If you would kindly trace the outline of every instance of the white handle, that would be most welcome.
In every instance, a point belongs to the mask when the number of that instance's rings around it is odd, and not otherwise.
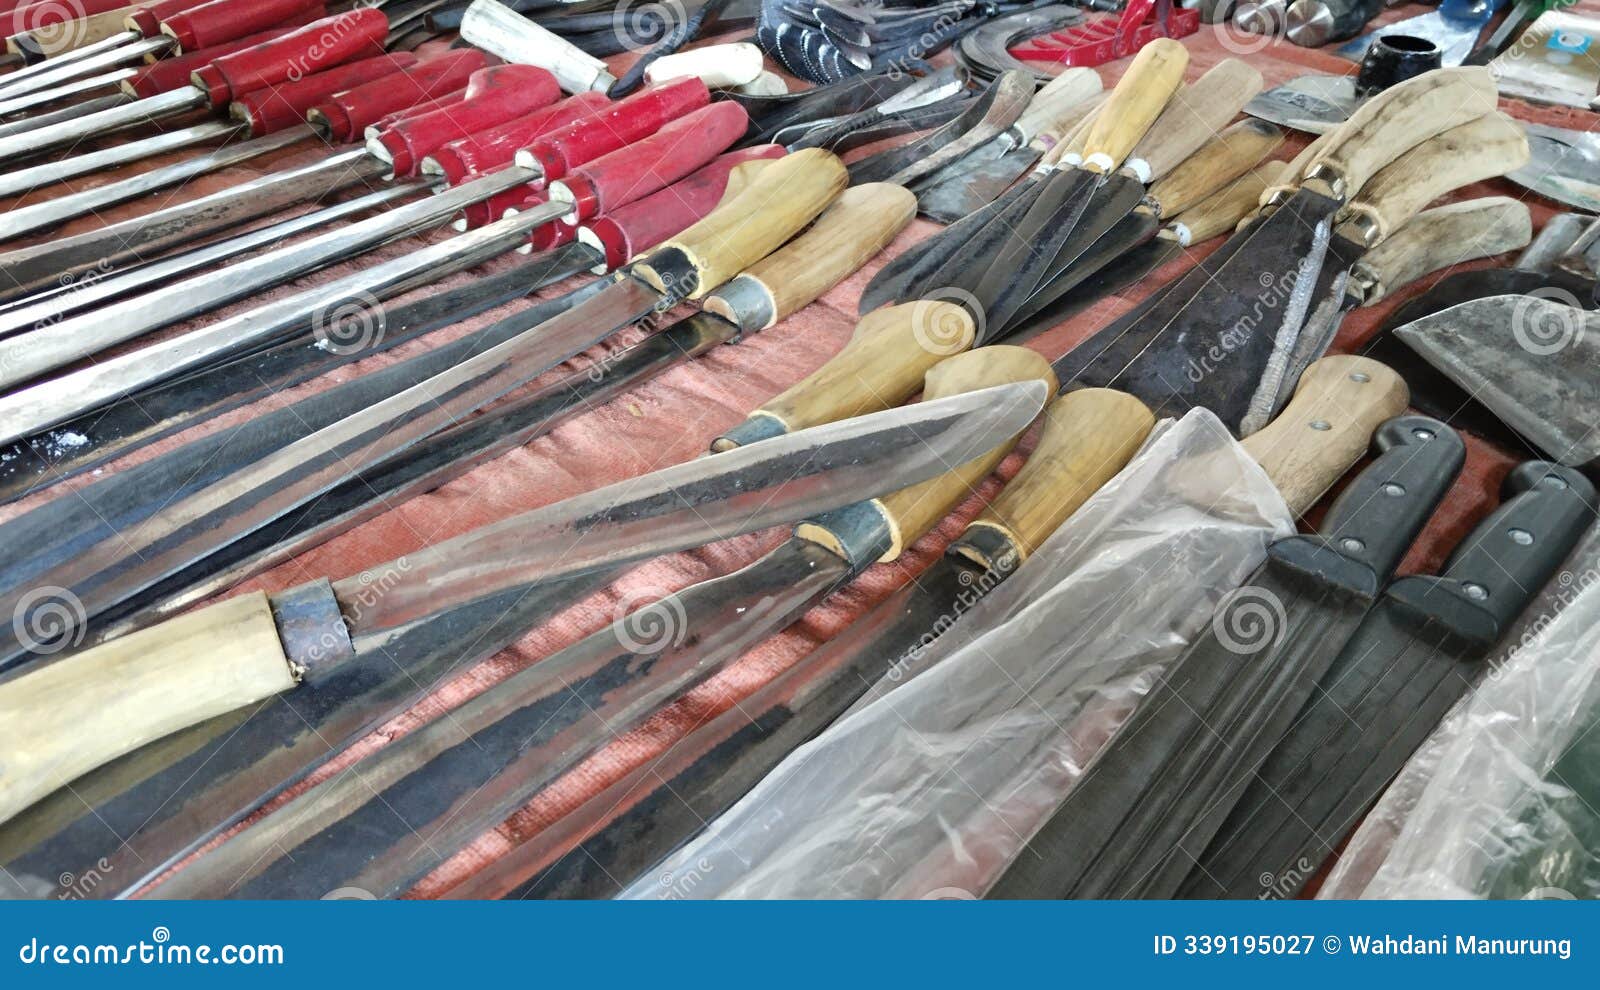
[[[608,90],[616,81],[603,62],[529,20],[495,0],[474,0],[464,14],[460,29],[461,36],[472,44],[509,62],[538,66],[550,71],[564,91],[571,93]]]
[[[742,42],[710,46],[668,55],[653,61],[645,70],[646,81],[653,84],[691,76],[700,77],[709,88],[728,88],[744,86],[756,80],[764,71],[764,56],[759,47],[752,43]]]
[[[763,71],[752,81],[736,88],[740,94],[751,96],[773,96],[784,95],[789,92],[787,84],[781,77],[770,71]]]

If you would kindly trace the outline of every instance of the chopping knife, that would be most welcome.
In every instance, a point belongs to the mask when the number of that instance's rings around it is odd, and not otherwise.
[[[1177,659],[1093,761],[1062,804],[987,893],[990,898],[1162,896],[1161,887],[1172,882],[1172,853],[1180,838],[1204,840],[1205,820],[1216,813],[1219,784],[1249,774],[1248,751],[1259,733],[1293,715],[1355,629],[1461,467],[1465,446],[1442,424],[1424,417],[1402,416],[1381,426],[1374,437],[1375,460],[1341,493],[1323,521],[1320,536],[1293,535],[1269,546],[1267,561],[1220,605],[1207,630]],[[1255,442],[1274,445],[1285,440],[1265,437],[1280,427],[1276,424]],[[1307,424],[1284,424],[1292,435]]]
[[[959,115],[942,126],[918,139],[861,159],[850,166],[852,182],[885,181],[908,185],[1005,132],[1023,113],[1033,92],[1034,82],[1030,74],[1018,70],[1001,75],[965,107]]]
[[[687,298],[700,299],[747,264],[763,257],[823,210],[838,194],[846,177],[836,156],[812,150],[762,165],[761,175],[707,217],[551,319],[533,327],[518,320],[510,337],[434,370],[432,375],[368,399],[317,429],[294,429],[234,471],[193,487],[140,525],[149,552],[130,555],[122,537],[95,525],[91,531],[110,539],[95,553],[89,541],[65,558],[53,538],[39,540],[30,556],[10,562],[6,594],[24,594],[44,580],[72,589],[86,618],[112,606],[233,540],[300,506],[338,482],[388,458],[653,311]],[[0,648],[7,662],[18,659],[21,638]],[[785,191],[782,204],[766,202],[777,188]],[[151,502],[141,495],[137,502],[151,512]]]
[[[1133,454],[1151,420],[1147,410],[1133,398],[1110,390],[1085,389],[1066,392],[1050,407],[1039,443],[1020,473],[934,565],[770,683],[672,747],[671,751],[451,891],[451,897],[517,896],[536,898],[590,898],[611,896],[718,817],[797,746],[828,725],[876,683],[919,659],[931,643],[1027,561],[1033,550]],[[1299,501],[1290,506],[1298,515],[1353,464],[1363,445],[1332,429],[1300,438],[1302,459],[1268,464],[1275,482]],[[1333,391],[1301,397],[1318,405],[1286,413],[1301,422],[1313,419],[1352,420],[1370,430],[1401,406],[1397,393],[1372,387],[1372,375],[1393,378],[1371,362],[1336,357],[1329,361],[1372,370],[1365,384],[1342,377]],[[926,830],[904,829],[882,839],[898,845],[893,858],[902,862],[946,840],[944,828],[930,816]],[[1321,445],[1324,456],[1304,456],[1304,447]],[[1279,473],[1286,469],[1300,473],[1298,480]]]
[[[1555,462],[1574,466],[1593,476],[1600,467],[1600,447],[1593,424],[1600,392],[1593,374],[1595,313],[1538,294],[1492,296],[1461,303],[1394,329],[1393,337],[1417,354],[1502,425],[1495,434],[1508,431],[1517,444],[1529,444]]]
[[[1091,67],[1068,68],[1036,93],[1024,113],[1001,135],[932,174],[920,178],[916,190],[921,214],[938,222],[949,224],[992,201],[1035,166],[1047,151],[1090,109],[1090,101],[1101,92],[1101,78]]]
[[[1069,354],[1058,369],[1064,378],[1132,391],[1159,411],[1187,408],[1186,393],[1198,389],[1227,397],[1210,407],[1232,428],[1239,429],[1259,393],[1273,401],[1326,260],[1334,222],[1375,173],[1394,160],[1402,165],[1382,187],[1396,204],[1415,211],[1461,176],[1477,175],[1475,163],[1448,161],[1407,187],[1398,177],[1416,175],[1408,152],[1442,132],[1494,112],[1494,81],[1481,68],[1437,70],[1390,88],[1368,102],[1351,120],[1304,151],[1305,169],[1292,164],[1287,174],[1303,177],[1287,199],[1268,188],[1263,218],[1253,221],[1188,274],[1173,282],[1148,304],[1100,331]],[[1355,230],[1386,231],[1403,212],[1389,209],[1368,206],[1355,213]],[[1453,138],[1432,146],[1426,160],[1434,160],[1457,146]],[[1495,138],[1502,134],[1497,125],[1487,126]],[[1337,256],[1328,271],[1339,272]]]
[[[937,521],[997,464],[1011,445],[990,434],[948,459],[959,466],[929,481],[801,523],[792,538],[755,562],[726,577],[705,581],[620,618],[613,625],[506,680],[429,725],[387,746],[350,773],[320,783],[229,839],[152,891],[155,896],[295,897],[352,884],[384,897],[394,897],[589,753],[733,660],[879,558],[893,559]],[[1044,359],[1020,348],[993,348],[951,358],[928,376],[924,401],[1005,386],[989,422],[1020,432],[1042,407],[1051,381]]]
[[[1239,780],[1240,797],[1208,847],[1183,843],[1196,862],[1179,896],[1245,898],[1261,896],[1261,876],[1273,877],[1276,896],[1293,896],[1337,848],[1342,837],[1447,712],[1482,674],[1482,663],[1539,588],[1548,581],[1594,519],[1595,489],[1581,474],[1546,462],[1531,461],[1514,468],[1502,487],[1502,503],[1459,543],[1440,576],[1408,575],[1391,583],[1319,682],[1319,687],[1252,778]]]
[[[310,668],[350,660],[358,640],[381,637],[431,615],[509,588],[615,566],[768,527],[931,478],[1025,428],[1042,399],[1037,390],[1000,387],[824,426],[725,456],[678,465],[489,525],[332,584],[324,579],[269,597],[263,593],[241,596],[90,649],[0,685],[0,702],[9,730],[5,773],[0,778],[0,822],[93,768],[182,728],[294,688]],[[373,581],[382,579],[382,594],[372,595]]]

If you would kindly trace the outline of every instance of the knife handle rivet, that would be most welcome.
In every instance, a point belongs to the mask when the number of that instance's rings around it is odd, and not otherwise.
[[[1471,582],[1463,583],[1463,590],[1468,597],[1477,600],[1486,600],[1489,596],[1489,592],[1485,587],[1479,584]]]
[[[1394,497],[1398,497],[1404,495],[1406,490],[1403,485],[1396,482],[1391,481],[1384,484],[1381,489],[1384,494]]]
[[[1351,537],[1347,537],[1341,540],[1341,548],[1345,551],[1353,554],[1362,552],[1366,548],[1364,542],[1359,539]]]
[[[1526,530],[1519,528],[1510,528],[1507,533],[1508,537],[1515,543],[1521,546],[1531,546],[1534,542],[1534,536]]]
[[[1414,437],[1424,442],[1432,440],[1435,435],[1433,431],[1423,428],[1417,428],[1412,431]]]
[[[1314,420],[1309,424],[1312,429],[1320,432],[1324,432],[1330,430],[1331,426],[1327,421],[1321,420]]]
[[[1371,381],[1370,377],[1366,372],[1354,372],[1349,375],[1350,380],[1359,383],[1366,383]]]

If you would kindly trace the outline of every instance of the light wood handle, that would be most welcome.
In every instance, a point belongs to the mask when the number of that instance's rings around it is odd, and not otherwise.
[[[1142,445],[1156,419],[1145,404],[1129,394],[1109,389],[1085,388],[1060,396],[1046,409],[1040,437],[1026,464],[982,514],[967,527],[966,535],[987,529],[1002,537],[1018,563],[1025,559],[1095,492],[1120,471]],[[993,567],[999,563],[964,538],[953,549],[983,565]]]
[[[1156,206],[1158,215],[1165,219],[1185,210],[1230,184],[1260,162],[1281,145],[1284,139],[1283,131],[1271,124],[1251,117],[1231,125],[1152,186],[1147,197]]]
[[[1039,141],[1041,148],[1050,147],[1081,118],[1080,109],[1086,109],[1085,104],[1102,91],[1103,84],[1096,70],[1086,67],[1068,68],[1038,91],[1013,126],[1023,144]]]
[[[1419,213],[1380,244],[1366,253],[1356,267],[1355,278],[1362,288],[1362,305],[1370,305],[1426,274],[1477,259],[1490,257],[1526,247],[1532,239],[1532,221],[1527,205],[1510,197],[1486,197],[1448,204]]]
[[[951,302],[920,300],[873,310],[861,319],[846,346],[820,368],[752,413],[746,422],[755,426],[751,436],[762,437],[777,435],[885,409],[905,401],[921,387],[928,371],[946,358],[970,349],[976,338],[976,325],[966,308]],[[713,442],[712,450],[723,451],[749,441],[739,429]]]
[[[0,686],[0,725],[5,726],[4,747],[0,754],[0,823],[81,775],[175,731],[293,688],[297,680],[284,654],[266,594],[257,592],[228,600],[61,659]]]
[[[1238,59],[1228,58],[1217,64],[1194,83],[1177,91],[1129,156],[1127,166],[1142,182],[1149,183],[1169,174],[1209,142],[1214,141],[1222,130],[1263,87],[1263,79],[1259,71]]]
[[[1262,190],[1272,183],[1278,181],[1289,166],[1287,162],[1272,161],[1260,163],[1235,180],[1228,188],[1218,191],[1177,216],[1173,223],[1173,231],[1182,245],[1197,244],[1234,230],[1242,220],[1256,208]]]
[[[1148,43],[1137,54],[1090,127],[1083,153],[1083,168],[1105,174],[1114,171],[1126,158],[1163,110],[1181,84],[1188,61],[1187,51],[1181,43],[1168,38],[1158,38]]]
[[[768,327],[811,302],[843,280],[890,243],[914,218],[917,207],[916,195],[901,186],[888,183],[869,183],[848,188],[810,228],[770,255],[751,266],[729,284],[760,294],[766,300],[770,318],[759,327],[744,326],[746,331]],[[732,304],[715,294],[706,299],[702,308],[740,323]]]
[[[1441,133],[1495,111],[1498,97],[1494,79],[1487,67],[1454,67],[1427,72],[1383,91],[1358,108],[1339,128],[1306,170],[1304,186],[1344,200],[1353,198],[1376,172],[1417,145]]]
[[[1332,142],[1335,131],[1329,131],[1318,137],[1304,147],[1298,155],[1290,161],[1277,182],[1268,186],[1263,192],[1260,198],[1260,205],[1264,207],[1270,206],[1287,198],[1297,189],[1305,171],[1321,152]]]
[[[1016,439],[1006,442],[939,476],[882,497],[879,502],[892,534],[892,548],[881,559],[892,561],[968,496],[1009,452]],[[923,399],[939,398],[1003,384],[1033,379],[1046,382],[1052,392],[1059,387],[1048,361],[1031,349],[1008,345],[992,345],[949,358],[934,366],[926,375]]]
[[[25,33],[19,37],[27,37],[31,50],[47,57],[57,56],[126,32],[125,20],[139,8],[136,4],[125,7],[71,20],[58,22]],[[7,39],[7,50],[15,55],[22,51],[14,37]]]
[[[1290,402],[1272,422],[1241,442],[1270,477],[1294,515],[1303,515],[1366,453],[1372,434],[1381,423],[1405,411],[1409,391],[1400,376],[1382,363],[1354,355],[1333,355],[1314,362],[1305,371]]]
[[[1041,165],[1047,167],[1076,166],[1082,162],[1082,152],[1095,117],[1109,98],[1110,93],[1102,92],[1092,97],[1077,108],[1069,119],[1065,119],[1056,126],[1062,136],[1041,159]]]
[[[747,85],[757,79],[764,69],[763,53],[757,45],[747,42],[736,42],[699,48],[667,55],[653,61],[645,71],[645,78],[648,83],[655,84],[692,76],[700,78],[710,88],[727,88]]]
[[[694,272],[695,285],[686,298],[699,299],[758,259],[763,258],[816,218],[848,185],[848,172],[838,156],[821,149],[803,149],[771,162],[747,188],[660,247],[634,268],[637,274],[658,289],[666,292],[668,280],[652,262],[677,252]]]
[[[1528,162],[1530,151],[1523,129],[1504,113],[1495,112],[1443,132],[1411,148],[1372,177],[1356,199],[1345,208],[1341,219],[1353,224],[1367,244],[1377,244],[1419,212],[1429,202],[1460,187],[1518,169]]]

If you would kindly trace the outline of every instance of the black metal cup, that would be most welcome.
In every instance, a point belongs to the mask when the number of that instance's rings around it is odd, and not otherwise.
[[[1403,34],[1381,35],[1372,43],[1360,64],[1356,79],[1356,93],[1364,98],[1411,78],[1441,66],[1441,52],[1437,45],[1427,39]]]

